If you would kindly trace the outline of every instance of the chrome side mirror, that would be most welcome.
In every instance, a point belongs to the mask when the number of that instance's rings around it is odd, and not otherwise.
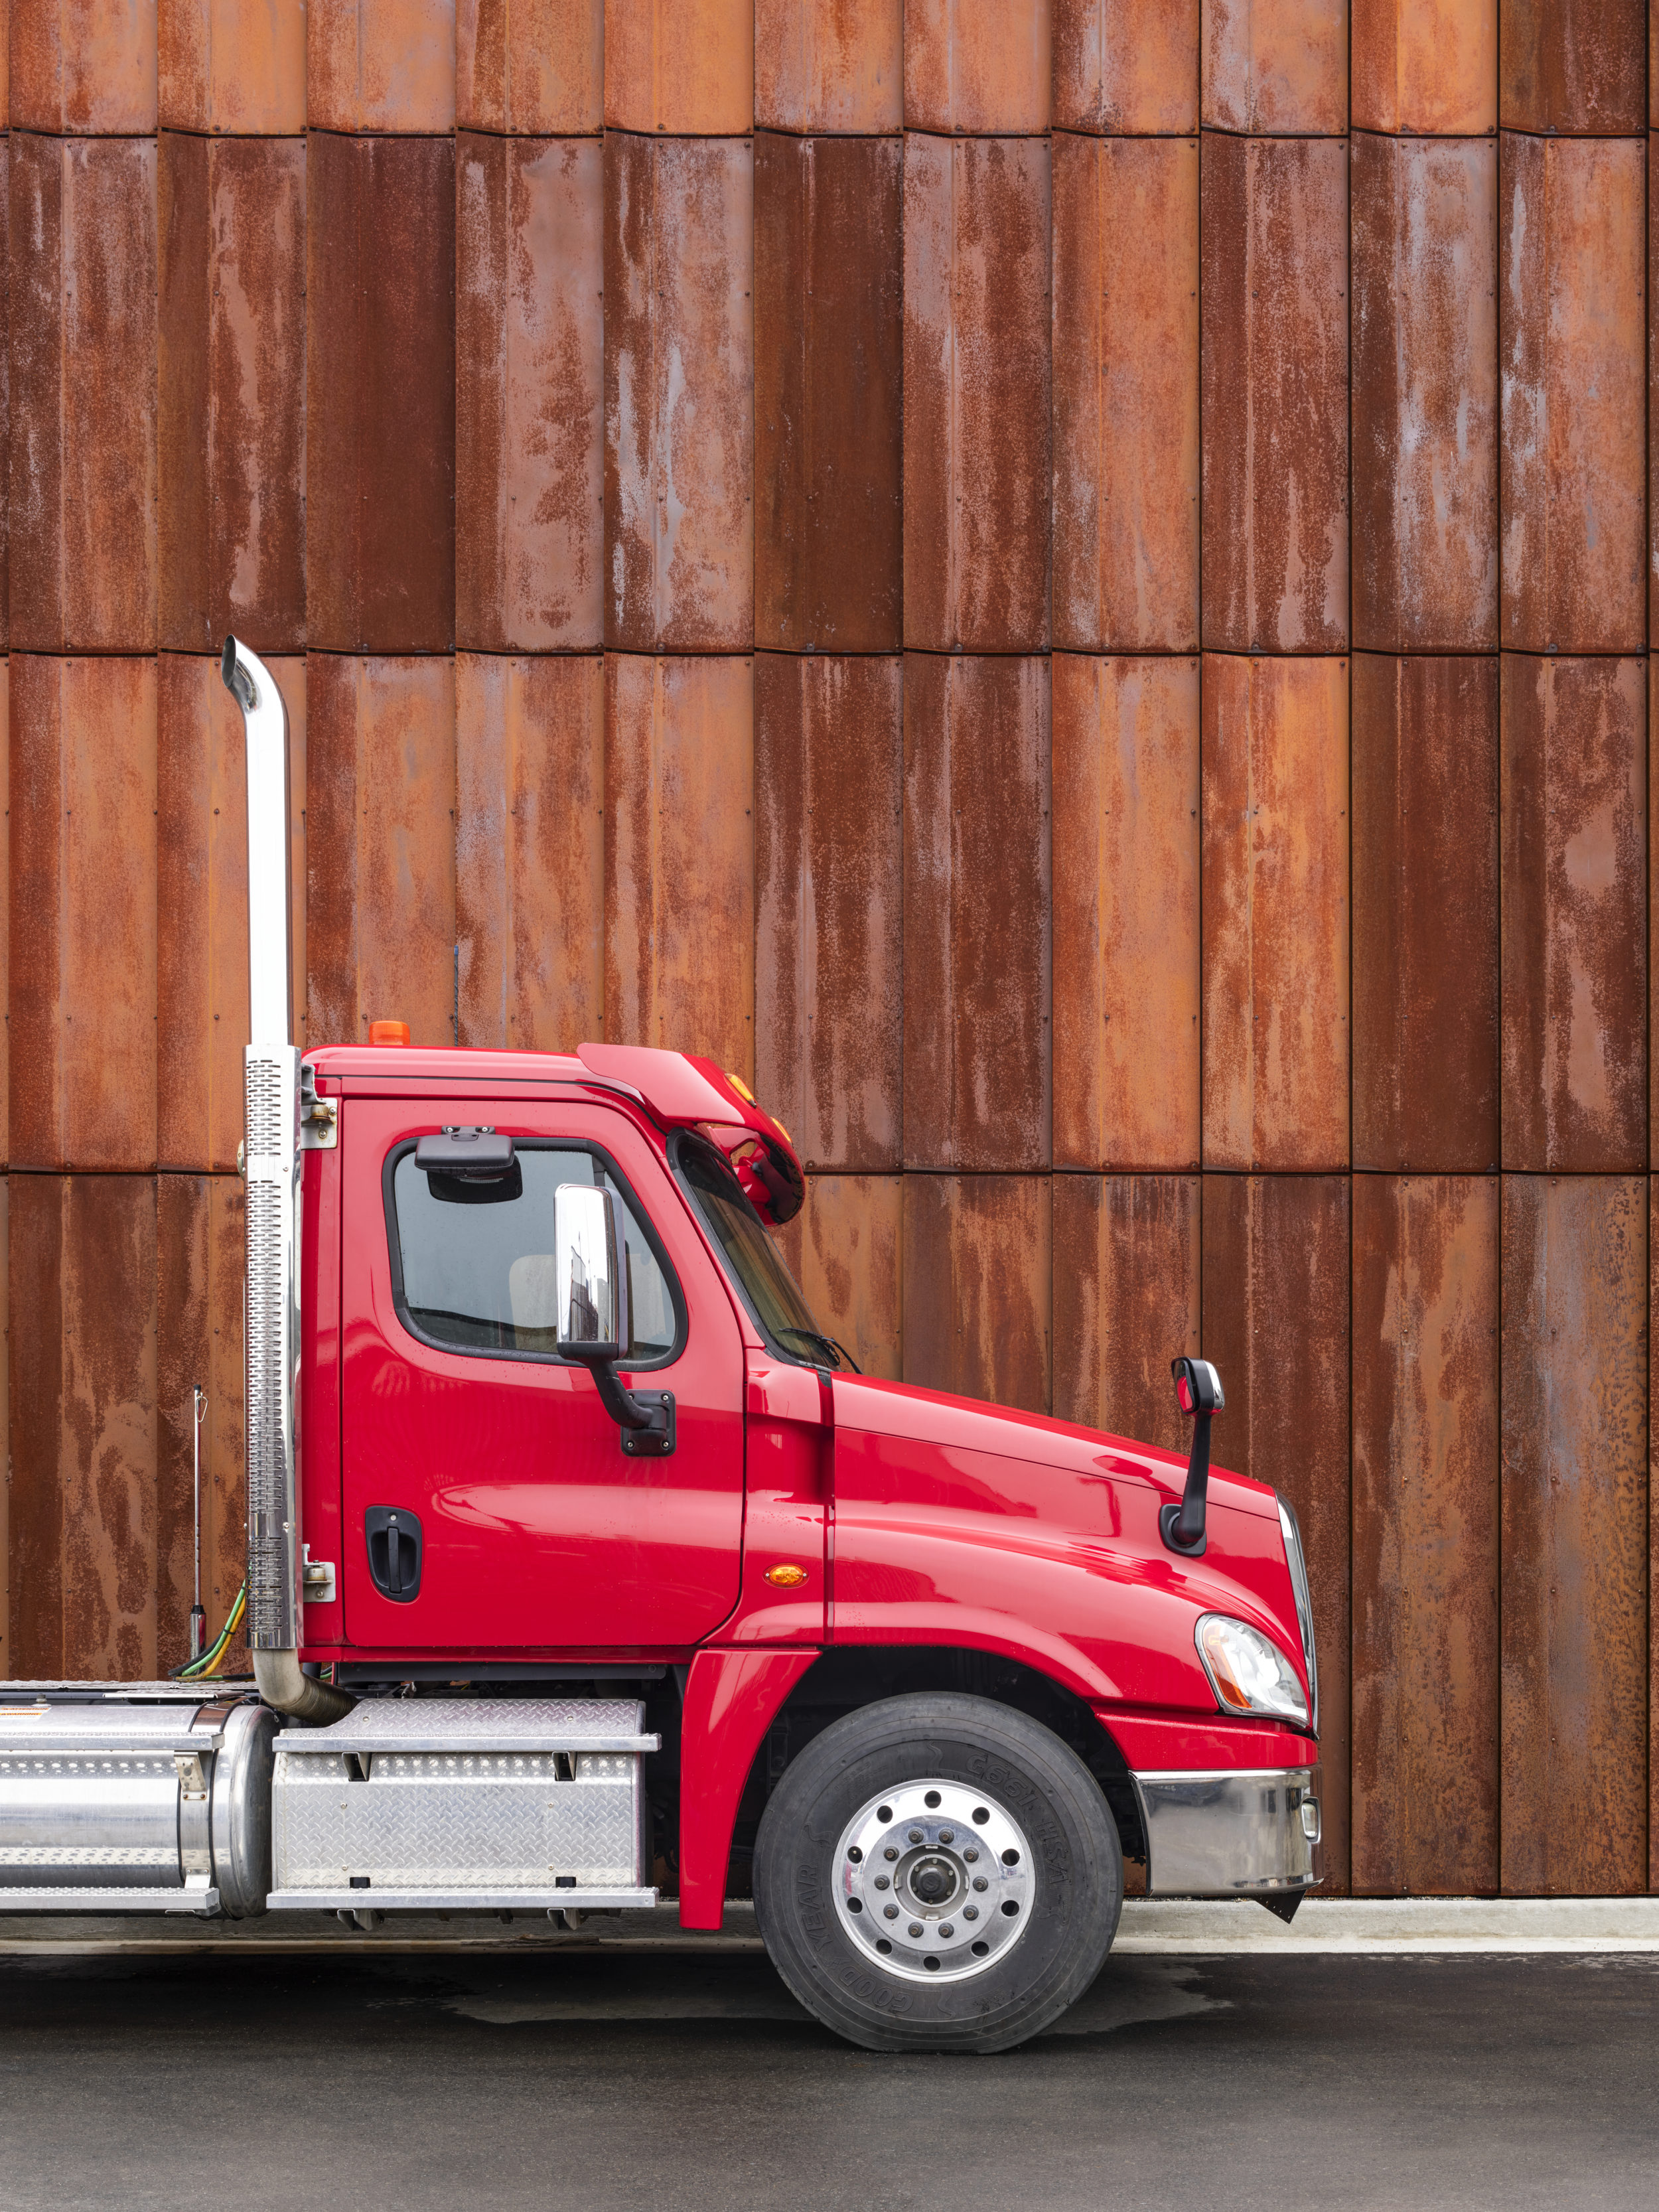
[[[1182,1413],[1194,1422],[1188,1474],[1181,1503],[1164,1505],[1159,1513],[1160,1533],[1168,1549],[1188,1557],[1202,1556],[1206,1547],[1206,1528],[1212,1418],[1225,1406],[1219,1374],[1212,1362],[1181,1356],[1171,1362],[1177,1401]]]
[[[586,1364],[625,1360],[632,1348],[625,1244],[617,1200],[611,1191],[590,1185],[564,1183],[555,1191],[555,1231],[557,1338],[560,1352]]]

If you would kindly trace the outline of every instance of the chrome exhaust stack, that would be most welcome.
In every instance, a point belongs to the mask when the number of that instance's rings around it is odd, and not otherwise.
[[[312,1722],[333,1722],[351,1710],[353,1699],[303,1674],[299,1662],[302,1588],[296,1425],[299,1355],[300,1054],[291,1038],[289,728],[282,693],[261,660],[232,636],[222,648],[222,677],[244,715],[246,763],[250,1039],[245,1055],[245,1165],[247,1249],[245,1325],[247,1461],[247,1640],[261,1696],[275,1710]]]

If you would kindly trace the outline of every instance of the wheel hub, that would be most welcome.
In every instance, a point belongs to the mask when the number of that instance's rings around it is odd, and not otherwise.
[[[921,1778],[870,1799],[844,1829],[836,1851],[836,1892],[841,1924],[865,1955],[884,1973],[914,1981],[959,1980],[985,1971],[1019,1940],[1035,1901],[1035,1870],[1028,1839],[1017,1821],[994,1797],[959,1783]]]

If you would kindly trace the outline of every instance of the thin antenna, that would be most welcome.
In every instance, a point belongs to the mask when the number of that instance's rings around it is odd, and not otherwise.
[[[190,1617],[190,1660],[192,1663],[201,1657],[206,1647],[205,1617],[201,1592],[201,1433],[208,1396],[199,1382],[193,1386],[194,1601]]]

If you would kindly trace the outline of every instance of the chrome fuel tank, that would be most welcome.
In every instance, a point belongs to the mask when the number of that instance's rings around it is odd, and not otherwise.
[[[10,1684],[0,1686],[0,1911],[170,1911],[245,1916],[264,1911],[270,1884],[270,1781],[276,1717],[240,1692],[205,1698],[202,1687],[173,1685],[88,1686]]]

